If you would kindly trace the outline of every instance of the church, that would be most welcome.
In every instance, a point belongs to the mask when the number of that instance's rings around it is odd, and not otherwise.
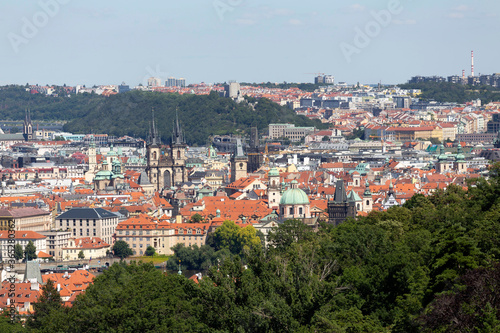
[[[187,146],[184,140],[177,115],[173,131],[171,148],[163,147],[159,138],[153,114],[149,137],[146,148],[147,158],[147,162],[146,173],[150,181],[154,186],[155,190],[168,189],[179,184],[186,182],[188,179],[188,174],[186,166],[186,152]]]
[[[25,118],[23,122],[23,133],[9,134],[5,134],[0,128],[0,142],[26,142],[33,141],[34,139],[33,126],[31,120],[31,116],[30,111],[26,110],[25,113]]]

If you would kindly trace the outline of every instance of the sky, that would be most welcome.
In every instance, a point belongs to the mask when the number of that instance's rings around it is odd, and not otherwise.
[[[500,12],[500,2],[495,0],[423,0],[317,1],[261,0],[197,0],[183,1],[161,0],[136,1],[124,0],[38,0],[2,0],[0,6],[0,84],[42,84],[92,85],[125,83],[134,86],[146,82],[148,77],[154,76],[165,80],[168,76],[184,77],[187,83],[214,83],[235,80],[241,82],[312,82],[316,72],[335,75],[335,82],[374,84],[380,82],[384,84],[404,83],[414,75],[461,75],[463,68],[468,76],[471,71],[471,50],[474,50],[475,74],[490,74],[500,72],[498,57],[500,50],[498,25]]]

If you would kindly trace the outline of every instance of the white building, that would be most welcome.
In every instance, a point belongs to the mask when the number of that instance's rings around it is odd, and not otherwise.
[[[14,238],[9,238],[9,231],[3,229],[0,233],[0,253],[1,257],[0,260],[5,261],[14,257],[13,253],[15,244],[19,244],[23,247],[23,253],[27,244],[28,245],[29,241],[32,241],[36,248],[37,256],[41,250],[46,253],[46,236],[45,236],[33,231],[15,231],[15,235]]]
[[[76,260],[80,259],[78,256],[81,251],[85,259],[102,258],[106,256],[109,249],[110,251],[110,245],[98,237],[84,237],[82,238],[73,238],[69,239],[67,247],[64,247],[62,250],[63,259],[68,260]]]

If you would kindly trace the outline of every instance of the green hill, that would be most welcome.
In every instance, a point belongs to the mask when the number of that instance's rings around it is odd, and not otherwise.
[[[206,95],[183,95],[166,93],[134,91],[107,97],[90,94],[73,95],[69,97],[55,97],[29,94],[23,87],[10,86],[0,89],[0,119],[13,120],[23,120],[25,107],[31,107],[33,121],[42,120],[63,120],[68,121],[63,128],[67,131],[78,133],[104,133],[117,136],[125,135],[146,138],[149,129],[153,108],[159,133],[162,137],[163,142],[169,142],[172,132],[176,109],[188,144],[193,145],[204,145],[211,135],[247,133],[252,126],[256,126],[263,132],[270,123],[286,122],[301,126],[315,126],[320,129],[326,127],[319,121],[312,121],[303,116],[298,116],[291,110],[266,99],[256,99],[250,98],[239,104],[229,99],[220,97],[216,92]]]

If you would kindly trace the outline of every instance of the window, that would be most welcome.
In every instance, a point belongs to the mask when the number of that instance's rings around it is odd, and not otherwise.
[[[299,207],[299,215],[302,215],[303,213],[303,208],[301,207]]]
[[[93,226],[96,226],[96,220],[94,218],[93,222]]]
[[[83,236],[83,229],[80,229],[80,236]]]
[[[76,224],[76,221],[74,219],[73,221],[73,225],[75,228]]]
[[[370,204],[369,200],[366,200],[366,205],[369,206]]]
[[[87,218],[86,225],[89,226],[89,220]]]
[[[289,210],[289,215],[293,215],[293,207],[290,207]]]
[[[133,247],[134,248],[136,248],[136,244],[134,242]]]
[[[80,227],[82,227],[82,220],[80,220]]]

